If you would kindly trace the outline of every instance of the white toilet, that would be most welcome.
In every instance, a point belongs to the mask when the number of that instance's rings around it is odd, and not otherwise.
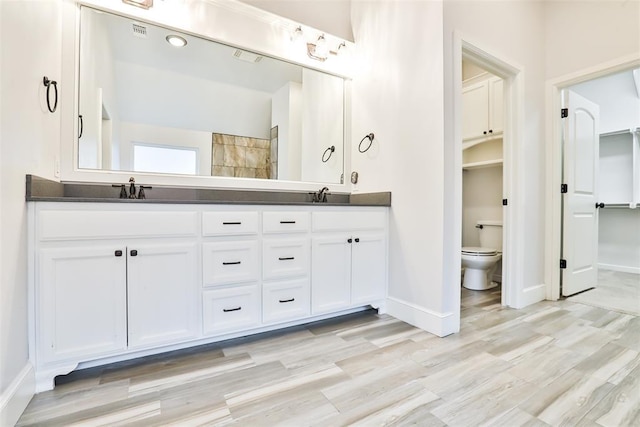
[[[501,260],[502,254],[502,222],[498,221],[483,220],[479,220],[476,225],[479,232],[479,238],[481,247],[462,247],[462,265],[465,269],[464,273],[463,286],[468,289],[475,290],[484,290],[491,289],[499,285],[491,281],[497,264]]]

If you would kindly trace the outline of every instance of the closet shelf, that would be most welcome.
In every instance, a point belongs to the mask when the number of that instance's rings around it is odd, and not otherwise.
[[[503,136],[502,133],[498,133],[500,134],[496,134],[489,136],[483,137],[478,139],[474,139],[467,141],[463,141],[462,145],[462,149],[463,151],[475,146],[481,144],[497,140],[502,139]]]
[[[632,128],[630,129],[622,129],[620,130],[603,133],[602,133],[598,136],[603,137],[605,137],[618,135],[622,135],[631,133],[635,133],[640,131],[640,128]]]
[[[482,161],[478,162],[468,163],[462,165],[463,169],[464,170],[484,168],[501,166],[503,163],[503,159],[494,159],[492,160]]]

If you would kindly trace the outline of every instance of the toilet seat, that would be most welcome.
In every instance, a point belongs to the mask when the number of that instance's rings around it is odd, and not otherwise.
[[[491,248],[475,247],[462,247],[462,254],[464,255],[481,256],[493,256],[497,255],[497,251],[496,250]]]

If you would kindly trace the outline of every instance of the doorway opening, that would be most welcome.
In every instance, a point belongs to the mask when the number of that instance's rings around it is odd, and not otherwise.
[[[638,132],[640,112],[640,58],[636,57],[625,57],[548,82],[548,114],[547,174],[550,178],[547,192],[545,281],[548,285],[547,298],[553,300],[571,295],[578,289],[578,295],[571,297],[574,301],[591,299],[590,305],[630,312],[622,306],[616,306],[611,299],[633,305],[637,311],[638,297],[623,297],[622,288],[630,284],[637,289],[640,285],[640,268],[632,263],[640,258],[640,245],[632,239],[640,234],[640,144]],[[567,185],[567,193],[563,193],[565,181],[577,176],[575,171],[567,170],[567,162],[575,162],[577,157],[585,158],[584,150],[568,150],[563,143],[568,125],[561,112],[564,107],[571,108],[572,95],[586,99],[599,106],[600,124],[594,147],[597,151],[591,153],[594,200],[582,217],[592,216],[595,222],[593,237],[586,243],[593,248],[590,258],[566,245],[576,243],[575,231],[576,227],[569,215],[563,212],[563,204],[568,207],[571,185]],[[594,286],[583,283],[567,288],[567,284],[575,273],[590,270]],[[606,297],[599,297],[598,289],[612,284],[615,290]],[[626,80],[625,96],[611,83],[621,79]],[[568,93],[568,106],[563,105],[563,93]],[[580,293],[580,286],[596,289]],[[576,173],[586,176],[584,170]]]
[[[460,108],[456,111],[458,134],[457,138],[461,171],[459,189],[460,193],[459,218],[461,240],[458,249],[462,259],[469,257],[461,252],[467,243],[479,246],[479,230],[498,231],[501,224],[501,249],[500,254],[489,255],[500,259],[501,265],[496,265],[497,274],[489,274],[485,283],[501,282],[493,298],[498,305],[520,307],[528,304],[517,287],[516,275],[519,270],[517,264],[521,259],[523,241],[512,238],[520,228],[518,223],[516,194],[511,190],[516,187],[518,177],[515,163],[518,137],[521,131],[522,76],[520,67],[460,38],[456,38],[459,48],[454,65],[466,73],[455,80]],[[485,197],[474,194],[483,181],[492,183],[491,188],[485,199],[484,208],[473,209],[474,198]],[[487,119],[484,129],[478,130],[476,120],[478,116],[474,111],[478,103],[493,113],[491,122]],[[464,277],[461,271],[461,304],[468,307],[469,299],[465,300],[470,292],[489,293],[493,291],[470,291],[463,287]],[[466,266],[464,276],[468,273]]]
[[[563,266],[560,279],[560,295],[573,301],[636,315],[640,315],[640,213],[640,143],[640,85],[640,68],[619,71],[566,87],[561,91],[563,107],[567,117],[563,118],[562,145],[562,175],[563,181],[562,214],[561,252]]]
[[[503,196],[505,192],[503,187],[504,135],[504,79],[493,74],[474,61],[463,57],[462,62],[462,241],[461,249],[462,279],[461,305],[467,307],[475,305],[503,304],[502,290],[506,285],[502,278],[503,236]]]

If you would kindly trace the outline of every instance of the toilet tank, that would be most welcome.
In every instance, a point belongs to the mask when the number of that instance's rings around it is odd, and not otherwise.
[[[501,252],[502,250],[502,221],[486,220],[479,220],[477,223],[479,235],[480,246],[484,248],[491,248]]]

